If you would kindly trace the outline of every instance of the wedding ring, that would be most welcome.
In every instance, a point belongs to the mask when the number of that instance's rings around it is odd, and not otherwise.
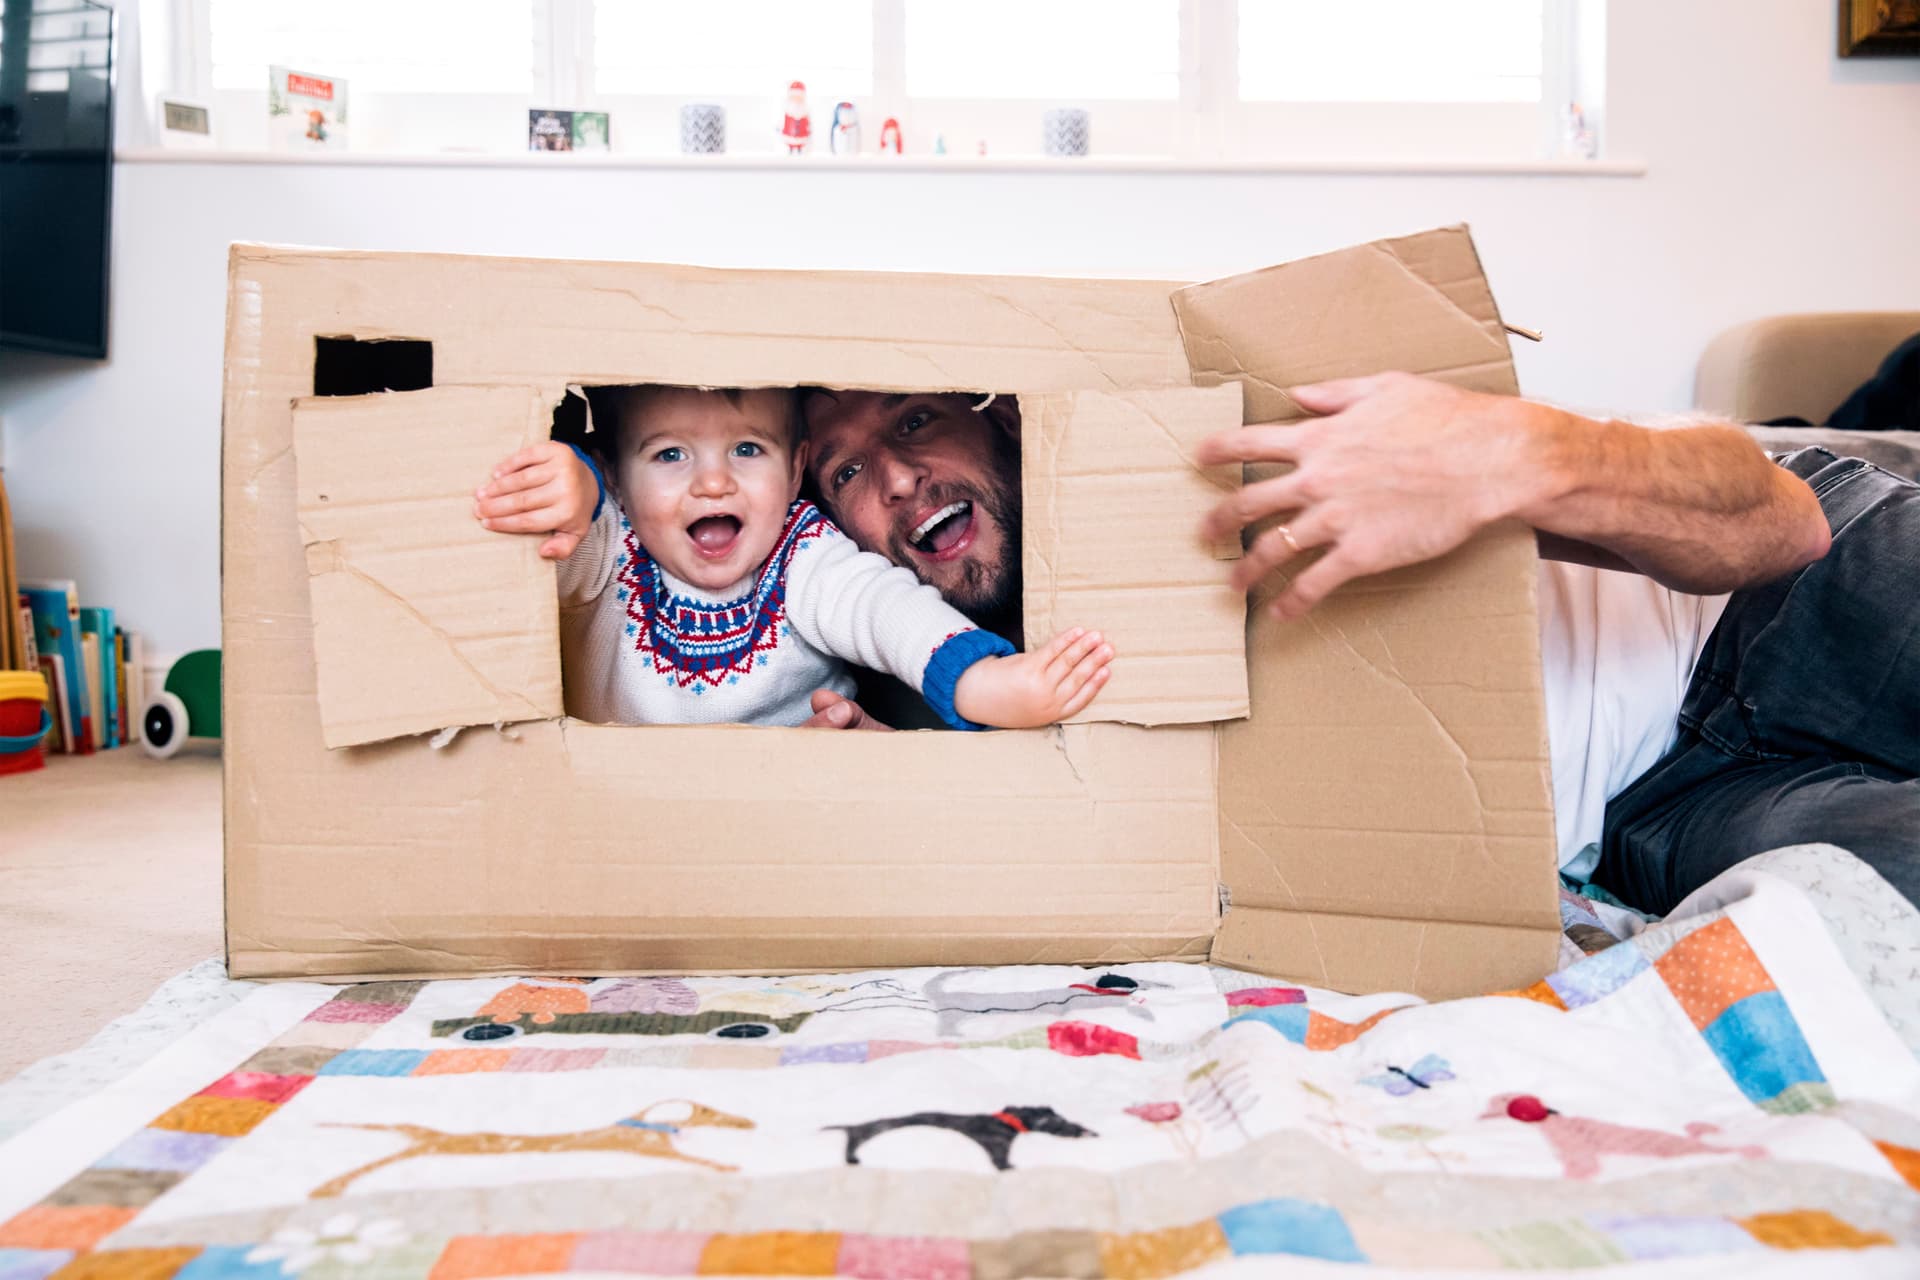
[[[1303,549],[1287,526],[1283,524],[1276,529],[1280,537],[1295,555],[1301,554]]]

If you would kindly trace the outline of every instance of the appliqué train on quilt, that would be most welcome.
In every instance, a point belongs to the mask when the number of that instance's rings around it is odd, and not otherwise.
[[[622,519],[624,550],[618,577],[636,650],[650,656],[655,673],[671,677],[683,689],[699,684],[718,687],[730,677],[750,673],[757,659],[777,648],[786,621],[786,573],[794,555],[810,541],[833,529],[815,505],[803,500],[792,503],[779,541],[757,574],[752,591],[733,602],[716,603],[674,595],[658,565],[639,544],[630,525]]]

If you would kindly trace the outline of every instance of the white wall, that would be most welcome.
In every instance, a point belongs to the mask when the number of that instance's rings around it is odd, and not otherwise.
[[[1612,0],[1609,36],[1612,154],[1648,162],[1645,178],[1415,175],[742,172],[124,163],[117,171],[111,360],[102,365],[0,353],[0,431],[26,575],[77,577],[88,600],[111,604],[162,653],[219,643],[217,481],[226,245],[238,239],[354,247],[689,261],[709,264],[1206,278],[1433,224],[1471,222],[1505,316],[1546,333],[1545,345],[1516,344],[1522,384],[1531,394],[1625,411],[1681,408],[1690,401],[1692,363],[1715,331],[1757,315],[1790,311],[1920,307],[1920,62],[1836,60],[1833,0]]]

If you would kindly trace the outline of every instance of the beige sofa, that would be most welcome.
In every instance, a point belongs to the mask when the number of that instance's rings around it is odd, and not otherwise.
[[[1725,331],[1709,344],[1696,368],[1695,407],[1739,422],[1754,423],[1792,416],[1823,423],[1900,342],[1920,331],[1920,311],[1797,314],[1758,319]],[[1920,431],[1846,432],[1794,427],[1752,429],[1765,446],[1774,451],[1816,444],[1845,455],[1862,456],[1900,474],[1920,479]]]

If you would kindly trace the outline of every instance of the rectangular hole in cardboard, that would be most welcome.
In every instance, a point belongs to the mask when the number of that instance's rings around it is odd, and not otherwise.
[[[383,392],[420,390],[433,387],[433,353],[431,341],[406,339],[360,340],[349,337],[317,337],[314,371],[314,395],[319,396],[353,396]]]
[[[1021,620],[1022,554],[1019,511],[1021,499],[1021,457],[1018,446],[1019,402],[1012,394],[929,392],[906,395],[887,393],[883,408],[891,436],[898,439],[938,425],[944,409],[950,426],[965,426],[963,415],[992,409],[993,424],[1003,424],[1004,438],[1015,442],[1010,451],[996,450],[973,470],[1009,469],[994,493],[975,493],[986,483],[971,483],[968,475],[945,477],[929,473],[923,482],[930,493],[968,499],[1002,512],[1010,538],[999,575],[1004,585],[1000,594],[1013,604],[984,613],[961,604],[962,613],[1024,648]],[[614,482],[608,455],[614,437],[606,393],[615,388],[587,387],[585,398],[572,386],[554,409],[551,439],[582,448],[593,455]],[[913,689],[887,675],[853,666],[854,698],[873,717],[900,729],[948,729]],[[570,715],[591,720],[578,694],[577,674],[563,658],[562,669]],[[811,464],[800,494],[833,517],[833,504],[822,497],[818,466]],[[923,409],[935,414],[935,423],[912,427],[912,416]],[[896,560],[898,546],[874,548]],[[982,573],[966,575],[973,582],[981,581]]]

